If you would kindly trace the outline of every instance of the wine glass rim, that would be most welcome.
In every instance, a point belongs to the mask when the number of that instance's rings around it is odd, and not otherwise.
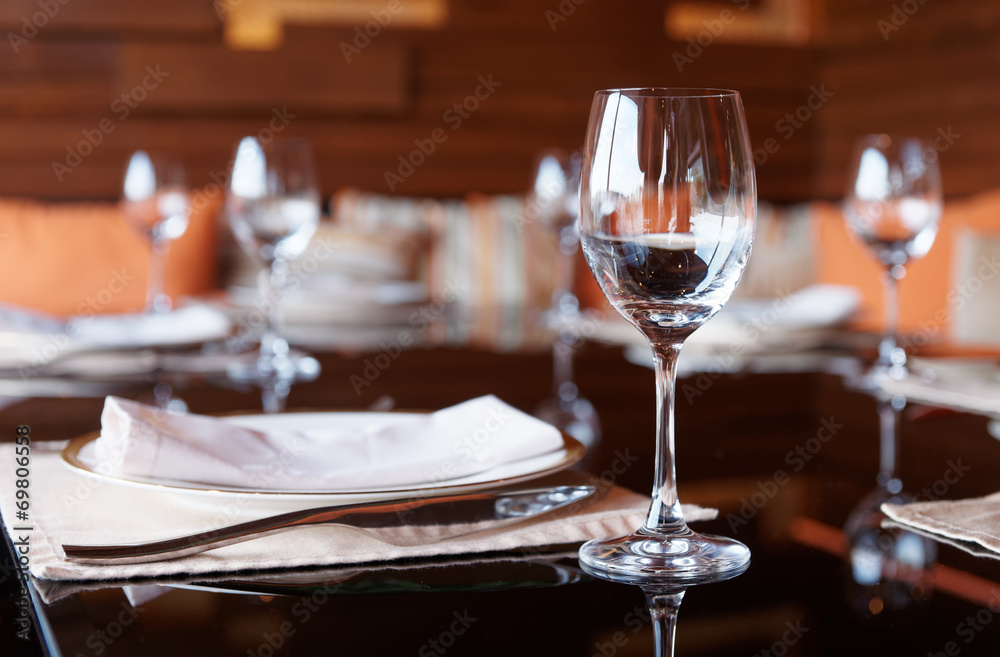
[[[603,96],[608,96],[620,94],[632,97],[684,98],[706,98],[729,97],[739,97],[739,91],[719,88],[655,87],[627,87],[597,90],[594,95]]]

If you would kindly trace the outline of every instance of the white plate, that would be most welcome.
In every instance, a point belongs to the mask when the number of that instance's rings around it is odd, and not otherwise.
[[[180,346],[200,343],[225,338],[231,329],[231,322],[223,313],[204,304],[191,304],[164,314],[145,313],[98,315],[91,318],[70,319],[70,323],[74,325],[72,346],[78,349],[120,349],[165,346]]]
[[[128,479],[97,473],[93,446],[100,433],[95,432],[72,440],[62,452],[63,461],[71,468],[91,477],[95,476],[108,483],[151,491],[178,501],[223,513],[234,521],[307,508],[359,503],[390,499],[417,499],[440,495],[465,493],[535,479],[569,467],[583,457],[586,448],[579,442],[563,433],[563,447],[545,454],[501,465],[473,475],[415,486],[376,488],[368,490],[334,491],[303,491],[212,487],[199,483],[154,479]],[[308,431],[321,427],[328,428],[335,423],[343,427],[377,426],[413,418],[415,413],[339,412],[309,412],[266,415],[227,416],[220,419],[261,431]]]

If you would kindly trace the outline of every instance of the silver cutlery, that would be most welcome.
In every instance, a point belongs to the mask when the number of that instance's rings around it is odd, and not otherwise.
[[[330,524],[350,528],[389,544],[405,546],[433,543],[465,535],[499,529],[563,509],[595,500],[596,487],[588,485],[578,485],[475,493],[326,507],[300,510],[176,538],[126,545],[62,545],[66,559],[81,563],[139,563],[169,560],[251,540],[297,527],[321,524]]]

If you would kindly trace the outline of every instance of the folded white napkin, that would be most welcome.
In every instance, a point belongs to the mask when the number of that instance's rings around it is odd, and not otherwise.
[[[312,491],[366,490],[433,483],[483,472],[499,465],[553,452],[564,445],[561,434],[552,426],[517,410],[490,394],[426,415],[400,415],[400,421],[360,428],[331,426],[305,432],[263,432],[206,416],[168,413],[160,409],[115,397],[108,397],[103,411],[101,436],[95,443],[98,471],[114,476],[152,478],[184,481],[235,488]]]
[[[161,539],[200,532],[230,523],[219,521],[220,509],[190,506],[182,499],[160,491],[132,489],[67,468],[58,454],[44,452],[36,448],[32,452],[31,504],[26,521],[16,521],[14,468],[0,468],[0,510],[8,533],[15,544],[27,544],[28,566],[33,577],[54,580],[112,580],[185,574],[218,573],[298,567],[367,564],[412,558],[519,550],[540,546],[578,543],[592,538],[626,534],[642,524],[649,498],[614,486],[607,490],[603,499],[575,514],[558,511],[537,520],[511,526],[504,531],[470,535],[436,543],[406,547],[385,544],[347,528],[324,525],[300,528],[180,559],[154,563],[123,565],[85,565],[64,560],[61,544],[117,544]],[[685,519],[692,522],[716,517],[716,510],[684,505]]]
[[[975,543],[989,550],[992,556],[1000,559],[1000,492],[984,497],[953,501],[918,502],[904,505],[882,504],[881,509],[887,516],[901,525],[913,527],[924,532],[964,542]]]

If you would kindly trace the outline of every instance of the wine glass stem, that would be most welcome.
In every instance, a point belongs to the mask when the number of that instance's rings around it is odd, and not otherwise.
[[[656,657],[672,657],[674,653],[674,647],[678,612],[685,590],[671,593],[645,593],[654,631],[655,651]]]
[[[880,486],[888,488],[891,482],[896,479],[896,472],[898,459],[900,410],[895,407],[892,399],[878,401],[877,408],[880,420],[880,469],[877,479]]]
[[[170,299],[164,292],[165,263],[170,244],[169,240],[153,238],[147,278],[147,289],[146,312],[166,312],[170,310],[172,303]]]
[[[560,329],[559,334],[553,346],[553,391],[561,406],[565,406],[565,402],[571,402],[576,396],[570,386],[573,382],[573,359],[574,353],[573,336],[566,329]]]
[[[879,363],[886,366],[898,365],[902,367],[905,363],[905,356],[902,350],[898,347],[900,307],[899,298],[899,280],[906,274],[903,265],[892,265],[886,269],[883,276],[886,314],[885,331],[884,336],[879,348]]]
[[[680,349],[680,343],[665,343],[653,342],[656,373],[657,405],[657,429],[654,488],[649,513],[644,525],[645,530],[661,534],[675,534],[686,530],[677,495],[674,458],[674,411],[676,364]]]
[[[269,364],[283,350],[278,347],[283,344],[278,332],[280,321],[280,309],[279,298],[285,285],[287,264],[283,259],[277,258],[271,264],[266,273],[262,275],[263,281],[263,294],[266,307],[266,322],[260,345],[260,361],[262,365],[266,360]]]

